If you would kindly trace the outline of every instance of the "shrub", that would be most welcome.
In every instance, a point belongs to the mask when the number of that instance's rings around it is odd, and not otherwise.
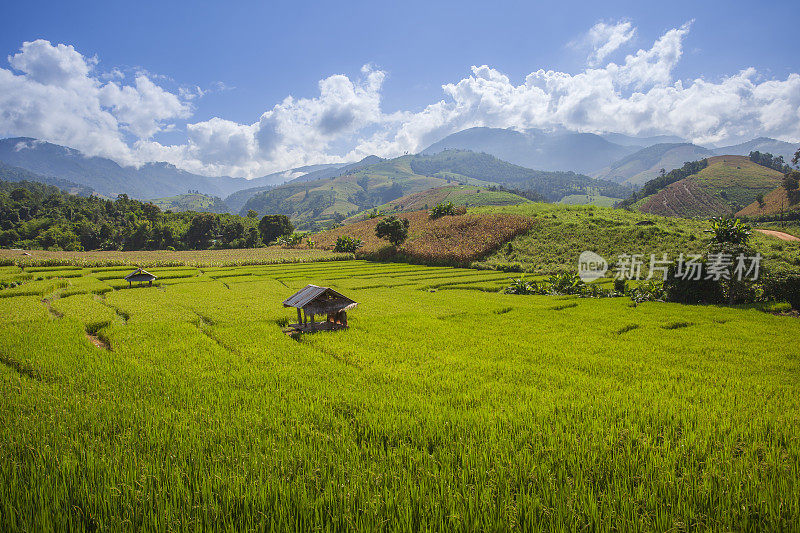
[[[436,219],[440,218],[444,216],[452,216],[456,215],[456,210],[451,201],[446,203],[440,203],[434,206],[429,215],[430,219]]]
[[[282,246],[295,246],[299,245],[302,241],[304,234],[295,232],[289,235],[285,235],[278,238],[277,243]]]
[[[528,281],[523,277],[511,280],[511,284],[503,291],[507,294],[525,295],[532,294],[543,294],[545,291],[534,281]]]
[[[355,253],[359,248],[363,246],[363,242],[359,239],[353,237],[347,236],[340,236],[337,240],[334,248],[334,252],[351,253]]]
[[[738,219],[714,218],[712,219],[712,224],[710,229],[705,231],[708,233],[713,233],[712,241],[716,243],[727,243],[739,245],[745,245],[751,236],[751,227],[743,223]]]
[[[389,216],[378,223],[375,228],[377,237],[387,239],[390,243],[396,247],[403,243],[407,239],[410,223],[408,219],[399,219],[393,216]]]
[[[518,263],[501,263],[496,265],[496,269],[503,272],[519,272],[519,273],[523,272],[522,266]]]
[[[630,289],[628,293],[632,301],[636,303],[639,303],[647,301],[665,301],[666,297],[666,292],[664,288],[664,284],[657,281],[651,280],[646,283],[644,283]]]
[[[549,293],[555,295],[581,295],[585,289],[586,285],[578,276],[575,272],[564,272],[550,277],[549,281],[550,285],[549,289]]]
[[[793,309],[800,310],[800,274],[792,272],[777,272],[766,275],[764,281],[764,295],[766,298],[778,301],[787,301]]]
[[[614,292],[621,294],[625,294],[626,290],[626,280],[624,279],[615,279],[614,282]]]

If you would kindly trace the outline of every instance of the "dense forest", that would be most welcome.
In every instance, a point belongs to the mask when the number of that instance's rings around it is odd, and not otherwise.
[[[774,156],[769,153],[762,153],[758,151],[751,151],[749,154],[749,159],[758,164],[785,174],[791,172],[792,168],[787,164],[785,162],[782,156]]]
[[[238,248],[259,246],[263,241],[259,228],[259,221],[255,212],[245,217],[227,214],[184,212],[177,213],[163,212],[155,205],[131,199],[123,194],[113,201],[93,196],[86,197],[69,194],[54,186],[29,181],[11,182],[0,180],[0,246],[5,247],[72,250],[120,250]]]

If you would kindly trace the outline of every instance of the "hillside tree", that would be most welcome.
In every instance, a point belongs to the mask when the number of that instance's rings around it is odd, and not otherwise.
[[[282,236],[294,233],[294,227],[289,219],[286,215],[265,215],[260,221],[258,226],[262,240],[266,245]]]
[[[393,215],[380,221],[376,226],[376,235],[378,238],[387,239],[393,246],[397,247],[407,240],[410,223],[408,219],[399,219]]]

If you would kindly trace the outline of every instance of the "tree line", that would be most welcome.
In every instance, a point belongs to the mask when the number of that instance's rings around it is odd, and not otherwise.
[[[248,248],[262,246],[294,230],[287,216],[268,215],[260,219],[254,211],[245,216],[227,214],[187,212],[163,212],[155,205],[130,198],[123,194],[112,200],[94,196],[83,197],[65,193],[57,187],[36,182],[9,182],[0,180],[0,247],[75,251],[86,250],[152,250],[167,249],[176,250],[222,248]]]

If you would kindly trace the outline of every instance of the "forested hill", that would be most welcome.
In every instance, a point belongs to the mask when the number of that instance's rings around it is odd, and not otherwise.
[[[545,171],[531,169],[506,162],[488,154],[459,150],[448,150],[432,155],[417,155],[410,162],[412,170],[417,174],[436,176],[445,176],[449,174],[459,175],[476,180],[486,181],[519,189],[534,191],[551,201],[557,201],[566,195],[583,190],[588,187],[599,189],[602,195],[616,197],[627,196],[634,188],[605,180],[597,180],[585,175],[569,171]]]
[[[83,197],[66,193],[54,186],[28,181],[12,182],[0,180],[0,247],[76,250],[95,250],[192,249],[253,247],[259,244],[258,219],[235,215],[187,212],[177,213],[164,213],[155,205],[134,200],[122,195],[115,200],[102,199],[96,196]]]
[[[22,181],[37,182],[55,186],[67,192],[81,196],[89,196],[94,192],[92,188],[87,186],[78,184],[70,181],[55,177],[43,176],[22,168],[12,166],[0,161],[0,180],[11,182],[18,182]]]
[[[311,228],[318,223],[333,220],[384,204],[403,196],[433,188],[462,183],[484,187],[503,185],[510,188],[536,192],[551,201],[556,201],[567,195],[585,192],[588,187],[602,195],[625,198],[634,190],[629,187],[571,172],[552,172],[533,170],[508,163],[488,154],[459,150],[448,150],[432,155],[409,155],[376,163],[338,176],[310,181],[295,181],[255,195],[241,208],[240,214],[252,209],[260,214],[278,213],[290,216],[304,227]]]

